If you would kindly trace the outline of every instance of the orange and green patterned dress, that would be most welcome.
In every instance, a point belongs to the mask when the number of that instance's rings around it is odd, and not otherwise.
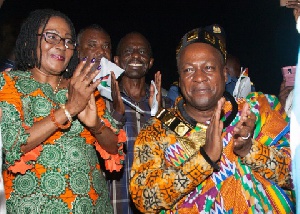
[[[135,156],[131,172],[130,192],[134,203],[141,212],[146,213],[194,214],[199,213],[276,213],[281,214],[294,212],[295,208],[290,194],[293,187],[290,170],[291,164],[288,132],[281,132],[287,128],[287,119],[277,99],[273,96],[256,93],[251,93],[247,98],[238,101],[237,110],[233,115],[231,123],[222,130],[223,151],[219,163],[220,171],[214,171],[212,167],[200,153],[199,148],[193,153],[186,150],[185,142],[181,140],[171,129],[156,118],[152,118],[140,133],[135,143],[134,152]],[[257,118],[250,153],[242,159],[233,153],[233,130],[240,118],[242,107],[245,102],[249,102],[251,110]],[[197,132],[199,128],[194,120],[184,111],[182,99],[178,99],[175,108],[169,109],[172,113],[194,128],[190,132]],[[229,118],[233,110],[232,103],[227,101],[224,106],[224,118]]]
[[[109,114],[105,109],[105,104],[100,96],[96,98],[99,115],[105,122],[117,135],[120,147],[119,154],[115,155],[108,154],[85,127],[76,118],[72,123],[70,128],[66,130],[58,130],[41,144],[31,151],[25,154],[21,153],[21,146],[26,144],[29,134],[25,132],[34,124],[50,114],[51,109],[55,109],[66,102],[67,89],[62,89],[55,93],[49,84],[41,83],[34,80],[29,71],[12,71],[0,73],[0,107],[3,112],[1,127],[3,142],[4,164],[3,174],[6,198],[7,212],[16,214],[23,213],[113,213],[109,199],[107,187],[98,160],[95,147],[106,160],[106,166],[111,170],[120,170],[124,158],[122,152],[122,144],[126,139],[124,131],[118,130],[113,123]]]

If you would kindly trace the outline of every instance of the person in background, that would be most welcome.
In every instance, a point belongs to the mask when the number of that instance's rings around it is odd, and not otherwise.
[[[3,118],[1,126],[3,137],[4,169],[3,173],[7,208],[7,213],[113,213],[105,180],[99,165],[95,148],[108,161],[110,166],[109,170],[120,170],[122,166],[122,151],[123,143],[126,139],[125,133],[110,123],[111,117],[106,109],[104,100],[99,96],[95,96],[94,92],[101,80],[92,81],[99,72],[98,68],[93,74],[90,71],[96,60],[83,58],[78,65],[76,46],[76,34],[72,23],[66,15],[58,11],[46,9],[32,11],[22,26],[16,44],[16,71],[4,72],[0,74],[0,106],[3,112]],[[65,72],[69,73],[70,79],[62,78]]]
[[[245,83],[245,79],[243,78],[247,78],[248,80],[249,85],[249,89],[248,93],[256,91],[255,90],[254,84],[250,81],[250,77],[248,77],[248,71],[243,73],[242,73],[241,69],[242,69],[240,61],[237,57],[230,54],[228,54],[227,57],[226,62],[226,66],[225,66],[227,73],[227,80],[225,88],[225,90],[231,94],[232,95],[234,95],[234,91],[236,90],[236,86],[238,82],[239,78],[241,78],[240,83],[241,84]]]
[[[91,59],[95,58],[97,63],[100,63],[102,57],[104,57],[110,61],[111,61],[112,57],[112,50],[111,39],[108,33],[100,26],[96,24],[91,25],[86,27],[80,30],[77,37],[77,47],[79,58],[87,57]],[[118,83],[115,78],[112,78],[112,85],[116,86],[112,88],[112,95],[114,106],[119,106],[122,102],[118,85]],[[110,102],[107,101],[106,103],[111,115],[115,118],[121,116],[117,113],[120,111],[117,107],[117,110],[110,108]],[[115,121],[116,123],[120,125],[119,121]]]
[[[121,96],[138,106],[144,113],[139,112],[137,109],[133,108],[126,103],[125,104],[119,96],[118,101],[120,102],[111,103],[110,107],[114,110],[113,116],[115,121],[119,121],[119,125],[126,131],[127,137],[125,163],[123,173],[119,173],[113,176],[110,185],[111,198],[115,213],[120,213],[124,214],[131,213],[137,213],[138,211],[132,203],[129,193],[129,183],[130,175],[129,175],[133,161],[133,148],[135,140],[139,132],[146,122],[151,116],[151,107],[156,97],[158,104],[158,106],[169,107],[172,105],[172,101],[161,95],[161,75],[159,71],[155,74],[155,78],[154,82],[158,91],[157,97],[154,96],[154,87],[147,85],[145,77],[147,73],[151,68],[154,62],[152,51],[149,41],[141,34],[137,32],[132,32],[125,35],[119,42],[114,60],[115,63],[125,70],[124,74],[122,75],[118,85],[113,86],[120,88]]]
[[[96,62],[100,62],[101,58],[104,57],[111,61],[111,40],[109,34],[100,26],[96,24],[92,24],[92,25],[86,27],[80,30],[80,31],[77,36],[77,47],[79,58],[87,57],[90,58],[95,58]]]
[[[227,73],[232,77],[238,79],[241,73],[241,66],[240,61],[237,57],[230,54],[228,54],[226,60],[226,67],[225,65]]]
[[[175,103],[176,99],[180,96],[181,96],[181,94],[180,89],[178,85],[178,81],[174,81],[176,82],[173,82],[169,89],[167,93],[167,97]]]
[[[128,191],[129,179],[129,173],[132,162],[132,149],[134,140],[139,130],[150,117],[149,97],[150,95],[149,87],[145,82],[145,75],[152,66],[153,61],[151,48],[149,42],[139,33],[128,34],[127,38],[133,38],[130,40],[136,40],[132,43],[127,44],[125,37],[119,42],[117,53],[119,53],[118,57],[115,57],[116,64],[125,69],[124,77],[121,77],[120,81],[122,85],[123,80],[128,78],[131,85],[125,87],[133,90],[127,90],[133,94],[140,92],[136,98],[129,98],[122,86],[120,94],[119,84],[112,72],[112,102],[106,99],[106,105],[111,114],[114,119],[114,123],[125,130],[128,138],[126,147],[125,166],[121,172],[115,173],[106,172],[106,176],[109,181],[109,185],[111,201],[113,205],[114,213],[135,213],[137,212],[136,208],[132,205]],[[109,34],[101,27],[97,25],[91,25],[81,30],[77,37],[78,47],[77,45],[78,52],[80,57],[96,58],[99,62],[103,56],[104,57],[111,61],[111,40]],[[135,66],[120,64],[120,62],[124,63],[124,55],[128,51],[135,51],[133,53],[135,60],[131,57],[126,57],[126,63],[129,63],[129,60],[138,62],[140,63]],[[141,113],[124,103],[121,96],[125,97],[147,112]],[[132,73],[138,76],[131,77]],[[136,82],[141,84],[136,85]],[[124,42],[125,47],[122,46]],[[129,79],[130,76],[133,80]],[[124,50],[125,48],[129,50]]]
[[[100,26],[96,24],[92,24],[80,30],[77,36],[77,47],[79,58],[86,57],[90,59],[95,58],[98,63],[100,63],[102,56],[111,61],[112,56],[111,52],[112,52],[111,40],[109,34]],[[123,116],[118,112],[124,112],[124,105],[121,99],[120,94],[118,83],[115,78],[112,78],[112,94],[113,102],[111,102],[105,98],[106,106],[113,118],[120,118]],[[110,188],[111,199],[111,203],[113,204],[114,213],[122,213],[121,209],[126,210],[130,210],[130,204],[128,203],[129,199],[127,199],[123,204],[126,206],[121,207],[114,198],[115,197],[113,192]],[[108,186],[111,186],[110,182],[114,182],[113,180],[117,174],[118,178],[122,173],[112,173],[105,171],[106,179],[110,181],[108,181]],[[121,129],[123,127],[123,123],[119,122],[118,120],[114,120],[115,124],[118,124]],[[99,157],[99,162],[103,161],[103,158]],[[121,107],[121,110],[118,108]]]
[[[278,109],[278,102],[276,97],[259,93],[252,93],[245,99],[240,99],[238,103],[225,89],[226,79],[226,51],[222,42],[213,34],[201,28],[197,28],[190,31],[184,35],[176,52],[179,75],[179,84],[183,97],[177,100],[174,108],[163,109],[148,121],[137,137],[134,148],[134,159],[131,174],[130,192],[133,200],[139,210],[144,213],[253,213],[292,213],[296,210],[290,198],[290,191],[293,185],[290,171],[291,163],[289,143],[289,135],[285,135],[276,140],[275,139],[287,125],[287,119]]]
[[[225,88],[225,90],[231,94],[232,95],[239,77],[240,75],[241,69],[240,62],[238,58],[232,55],[228,54],[227,57],[226,62],[226,66],[225,66],[227,73],[227,80]]]

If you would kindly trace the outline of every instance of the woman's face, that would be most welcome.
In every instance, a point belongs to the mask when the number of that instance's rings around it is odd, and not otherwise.
[[[37,34],[40,34],[37,39],[38,39],[37,54],[38,59],[41,63],[40,70],[44,73],[48,75],[60,75],[61,72],[65,70],[74,52],[74,50],[66,48],[64,39],[69,39],[76,40],[71,35],[71,31],[70,27],[66,21],[66,20],[60,17],[53,16],[49,20],[43,32],[41,26]],[[43,34],[48,32],[56,34],[62,38],[58,44],[51,44],[45,41],[45,37]],[[52,37],[47,36],[51,39]],[[40,53],[41,50],[41,55]]]

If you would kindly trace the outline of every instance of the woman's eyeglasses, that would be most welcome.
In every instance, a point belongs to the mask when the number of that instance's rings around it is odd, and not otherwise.
[[[76,47],[76,42],[69,38],[63,38],[57,34],[56,33],[48,32],[44,32],[46,33],[38,34],[36,35],[39,36],[43,36],[46,42],[50,44],[55,44],[55,45],[60,43],[61,39],[62,41],[63,39],[65,47],[68,49],[74,50]]]

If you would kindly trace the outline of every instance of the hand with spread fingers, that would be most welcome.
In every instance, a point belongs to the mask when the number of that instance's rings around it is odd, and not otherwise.
[[[252,144],[252,139],[255,126],[256,116],[249,109],[249,104],[245,103],[242,110],[241,114],[241,118],[237,125],[236,126],[233,131],[234,139],[234,151],[238,156],[242,157],[246,156],[249,152],[251,148]]]
[[[293,14],[295,18],[296,23],[297,21],[297,20],[300,14],[300,1],[295,1],[291,0],[293,1],[287,1],[286,7],[288,8],[292,8],[293,10]]]
[[[203,148],[212,161],[216,162],[217,161],[218,161],[221,155],[223,149],[222,138],[221,136],[223,127],[223,122],[219,119],[221,119],[221,114],[223,106],[225,102],[225,98],[221,98],[218,102],[218,104],[213,116],[212,117],[210,124],[206,131],[206,142]]]
[[[111,94],[113,101],[113,108],[121,115],[123,115],[125,112],[125,108],[120,92],[118,81],[116,79],[114,72],[111,72]]]

